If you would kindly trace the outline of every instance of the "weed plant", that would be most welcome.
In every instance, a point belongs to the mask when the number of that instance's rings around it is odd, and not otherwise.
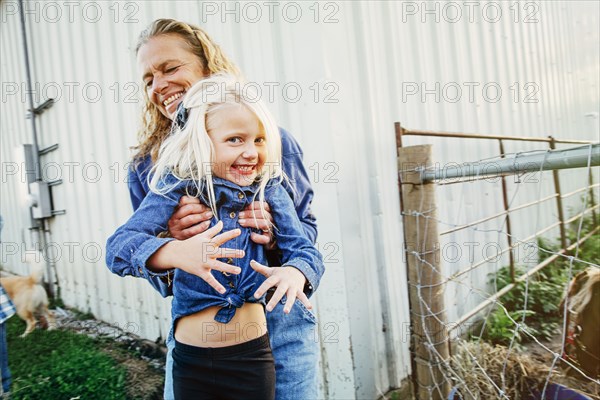
[[[531,340],[530,336],[526,334],[524,330],[539,339],[548,340],[557,334],[562,324],[562,310],[558,309],[561,300],[565,293],[569,281],[579,272],[585,269],[589,265],[564,257],[559,258],[529,278],[527,284],[523,281],[501,298],[504,308],[496,307],[487,318],[481,338],[493,344],[499,344],[507,346],[512,342],[517,347]],[[585,241],[579,248],[576,254],[570,254],[581,260],[598,265],[600,261],[600,235],[596,234]],[[539,263],[560,250],[560,240],[553,241],[538,239],[538,247],[548,251],[538,250]],[[510,268],[506,266],[499,270],[495,278],[498,291],[511,283]],[[579,238],[581,238],[594,229],[592,218],[586,218],[583,223]],[[573,225],[567,231],[567,238],[569,243],[576,243],[579,225]],[[518,278],[528,270],[522,266],[515,266],[515,274]],[[516,329],[515,322],[520,324],[520,329]]]

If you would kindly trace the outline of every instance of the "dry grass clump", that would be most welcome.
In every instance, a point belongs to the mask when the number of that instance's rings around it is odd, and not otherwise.
[[[513,349],[509,353],[507,348],[503,346],[493,346],[483,342],[461,342],[457,345],[451,360],[452,374],[456,380],[455,384],[459,389],[463,399],[468,400],[508,399],[513,400],[531,400],[530,392],[537,387],[542,388],[547,380],[572,388],[586,395],[595,400],[600,400],[600,389],[598,384],[593,382],[583,382],[567,376],[557,366],[551,371],[551,364],[544,364],[517,350]]]

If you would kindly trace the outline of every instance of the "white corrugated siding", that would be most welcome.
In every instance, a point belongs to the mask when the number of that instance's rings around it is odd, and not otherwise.
[[[132,52],[138,33],[154,18],[171,17],[201,24],[239,65],[249,80],[259,83],[267,94],[269,82],[279,82],[271,105],[282,126],[288,128],[301,142],[316,191],[314,210],[319,219],[319,245],[327,261],[327,272],[316,297],[322,353],[323,396],[331,399],[374,398],[410,374],[407,290],[397,187],[393,122],[400,121],[408,128],[542,137],[551,134],[560,138],[597,139],[598,121],[583,115],[599,110],[598,2],[483,2],[468,7],[464,2],[440,3],[378,1],[316,2],[237,3],[239,23],[223,9],[235,10],[235,2],[77,2],[70,10],[61,2],[28,2],[27,29],[38,105],[59,88],[62,97],[37,120],[40,148],[59,143],[59,149],[42,157],[48,179],[57,179],[56,164],[64,184],[53,187],[55,207],[67,212],[50,220],[51,238],[61,252],[56,261],[64,302],[151,339],[165,337],[169,323],[169,301],[161,299],[144,281],[111,276],[103,262],[104,241],[131,213],[125,181],[128,147],[134,144],[139,102],[131,82],[137,83],[135,59]],[[27,270],[6,246],[14,243],[22,248],[32,245],[27,210],[19,196],[19,178],[9,174],[15,145],[32,142],[29,121],[24,119],[27,107],[21,32],[14,0],[2,2],[1,48],[2,114],[0,119],[3,174],[0,210],[6,221],[3,233],[3,264],[21,274]],[[438,191],[439,219],[457,225],[502,209],[499,184],[474,184],[444,186]],[[433,143],[435,156],[439,162],[472,160],[497,155],[497,143],[407,137],[404,144]],[[533,226],[542,226],[556,214],[553,202],[519,218],[514,234],[524,238]],[[467,287],[448,287],[449,319],[454,319],[478,302]],[[472,231],[444,239],[462,244],[468,241],[504,243],[498,234],[476,235]],[[539,197],[540,185],[521,185],[514,205]],[[584,180],[580,171],[562,172],[564,191],[577,187]],[[496,102],[486,100],[481,89],[487,82],[501,88],[503,96]],[[282,89],[286,83],[299,86],[303,92],[297,102],[283,97]],[[437,101],[432,93],[421,99],[421,89],[434,89],[437,82],[449,91]],[[524,103],[527,83],[538,84],[537,103]],[[486,271],[470,276],[464,281],[468,286],[484,287]],[[541,148],[530,144],[506,143],[507,151]],[[447,265],[447,273],[466,266],[464,259]],[[538,22],[524,23],[525,14],[533,12]],[[498,7],[503,13],[497,22],[489,22]],[[255,17],[252,6],[263,12],[258,22],[249,21]],[[439,9],[439,21],[423,10]],[[454,101],[456,85],[462,89],[462,99]],[[416,96],[405,93],[416,84],[420,91]],[[303,10],[299,22],[293,22],[296,8]],[[477,82],[472,102],[467,87]],[[10,91],[12,82],[20,87],[15,95]],[[515,103],[515,81],[520,97]],[[325,102],[327,94],[336,103]],[[274,12],[269,22],[269,6]]]

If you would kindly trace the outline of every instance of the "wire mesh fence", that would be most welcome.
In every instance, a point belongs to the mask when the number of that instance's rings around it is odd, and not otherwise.
[[[530,138],[475,135],[460,133],[410,131],[396,124],[400,192],[410,296],[412,334],[413,380],[417,399],[565,399],[570,388],[578,391],[575,395],[600,398],[600,344],[596,344],[600,335],[600,268],[598,264],[598,235],[596,166],[600,165],[600,145],[582,141],[562,141],[551,138],[532,138],[533,142],[548,144],[548,149],[505,153],[504,141],[526,141]],[[499,142],[500,156],[460,164],[441,165],[432,160],[432,145],[402,147],[403,137],[414,133],[418,136],[495,140]],[[445,195],[470,200],[469,212],[445,209]],[[483,215],[490,210],[487,203],[497,203],[499,210]],[[556,144],[569,144],[570,148],[556,150]],[[561,181],[570,189],[581,186],[564,194]],[[559,170],[569,171],[561,177]]]

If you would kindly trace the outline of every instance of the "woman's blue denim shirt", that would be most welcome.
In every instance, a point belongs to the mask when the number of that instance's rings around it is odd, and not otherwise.
[[[199,277],[175,268],[173,279],[173,292],[172,317],[174,321],[183,316],[192,314],[212,306],[222,307],[215,317],[216,322],[226,323],[232,319],[236,310],[246,302],[264,302],[264,298],[256,299],[253,295],[265,278],[250,267],[250,260],[255,260],[262,264],[267,263],[264,247],[249,240],[252,229],[241,227],[238,223],[238,213],[253,201],[257,190],[257,185],[242,187],[226,180],[213,177],[217,213],[224,226],[222,232],[237,228],[241,228],[241,235],[225,243],[224,247],[245,250],[244,258],[219,259],[242,268],[242,273],[228,275],[212,270],[212,274],[226,289],[225,294],[220,294]],[[165,275],[152,272],[146,266],[147,261],[161,246],[174,239],[155,237],[167,229],[167,223],[179,201],[180,197],[188,193],[190,181],[177,183],[175,188],[164,195],[149,192],[131,218],[108,239],[106,263],[112,272],[122,276],[131,275],[146,277]],[[294,267],[302,272],[314,291],[324,271],[324,267],[321,255],[306,235],[291,198],[280,183],[271,181],[265,191],[265,199],[270,206],[275,226],[273,232],[281,253],[282,265]],[[177,181],[171,175],[167,180],[167,185]],[[217,219],[213,218],[211,226],[217,223]]]
[[[280,128],[282,148],[282,167],[288,178],[283,184],[285,189],[292,200],[297,214],[306,234],[312,243],[316,243],[317,233],[316,219],[311,210],[311,204],[314,195],[307,172],[303,164],[303,153],[301,147],[292,135],[284,129]],[[141,160],[133,163],[128,173],[128,185],[131,201],[134,211],[139,207],[146,196],[150,192],[148,184],[148,176],[152,166],[151,156],[147,156]],[[151,285],[164,297],[173,295],[173,289],[170,281],[166,275],[152,275],[146,277]],[[269,260],[280,258],[274,251],[267,251]],[[315,291],[309,284],[304,291],[309,297]],[[143,277],[136,269],[132,269],[133,276]],[[276,265],[281,265],[279,259],[269,264]]]

